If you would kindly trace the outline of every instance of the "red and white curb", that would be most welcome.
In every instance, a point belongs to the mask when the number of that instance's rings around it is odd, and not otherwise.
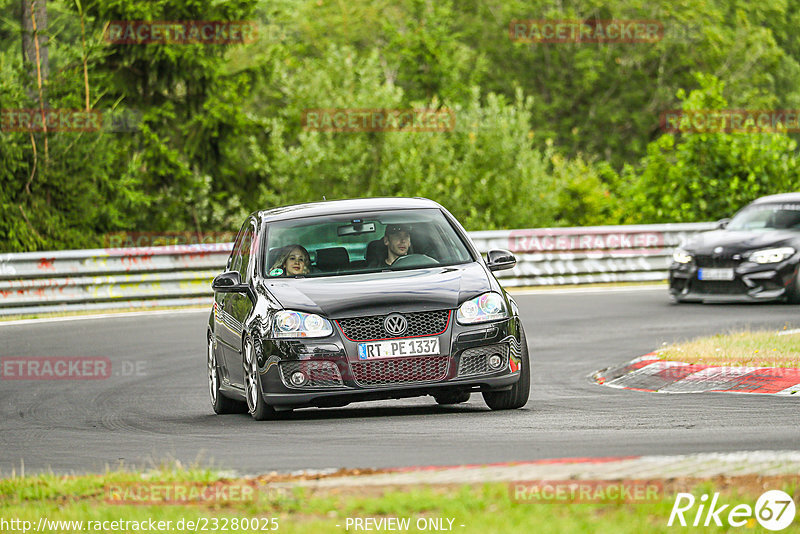
[[[377,473],[361,475],[331,476],[317,479],[270,483],[271,488],[302,486],[314,488],[448,484],[478,484],[492,482],[509,482],[527,480],[611,480],[653,478],[734,476],[749,475],[793,475],[800,472],[800,451],[747,451],[743,452],[586,458],[568,458],[518,462],[510,462],[478,465],[413,467],[385,470]]]
[[[701,365],[661,360],[656,353],[650,353],[623,365],[598,371],[591,376],[596,383],[610,387],[640,391],[664,393],[699,393],[712,392],[783,395],[794,395],[800,392],[800,368],[745,367]]]

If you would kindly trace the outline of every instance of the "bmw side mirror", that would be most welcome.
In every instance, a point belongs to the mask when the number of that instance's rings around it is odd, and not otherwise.
[[[516,258],[510,251],[501,249],[492,249],[487,254],[487,265],[491,271],[498,271],[513,268],[516,263]]]
[[[717,221],[717,229],[725,229],[728,225],[731,219],[729,218],[724,218]]]

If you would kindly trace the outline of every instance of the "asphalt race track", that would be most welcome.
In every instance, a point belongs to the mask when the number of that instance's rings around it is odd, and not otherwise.
[[[0,357],[65,356],[108,357],[112,363],[110,378],[103,380],[0,380],[0,475],[7,476],[24,462],[25,471],[87,472],[120,465],[144,467],[170,460],[216,466],[246,473],[312,468],[466,464],[567,457],[613,456],[754,450],[800,450],[799,398],[724,394],[665,395],[618,390],[594,385],[586,378],[592,371],[638,357],[669,341],[745,327],[800,327],[800,307],[782,304],[724,305],[670,305],[664,288],[600,292],[555,292],[517,295],[533,359],[532,397],[524,410],[491,413],[476,393],[467,404],[440,408],[429,398],[354,404],[344,408],[297,410],[283,420],[258,423],[246,415],[214,416],[208,401],[204,336],[208,311],[0,326]]]

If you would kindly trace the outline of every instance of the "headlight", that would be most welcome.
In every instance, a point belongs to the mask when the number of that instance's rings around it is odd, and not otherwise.
[[[319,315],[293,311],[285,311],[280,311],[275,314],[273,323],[274,327],[274,337],[279,338],[301,338],[324,337],[332,334],[333,330],[330,322]]]
[[[500,294],[489,292],[464,302],[457,311],[457,321],[462,324],[472,324],[502,319],[508,316],[504,300]]]
[[[677,263],[684,264],[690,263],[694,257],[683,249],[676,249],[673,254],[673,261]]]
[[[760,264],[778,263],[790,257],[796,253],[795,249],[791,247],[782,247],[780,248],[767,249],[756,251],[749,254],[749,261]]]

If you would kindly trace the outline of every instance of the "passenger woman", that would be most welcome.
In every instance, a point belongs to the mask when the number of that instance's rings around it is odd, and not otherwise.
[[[302,246],[298,244],[293,244],[285,247],[269,271],[269,276],[293,276],[307,274],[310,272],[310,257],[308,251]]]

